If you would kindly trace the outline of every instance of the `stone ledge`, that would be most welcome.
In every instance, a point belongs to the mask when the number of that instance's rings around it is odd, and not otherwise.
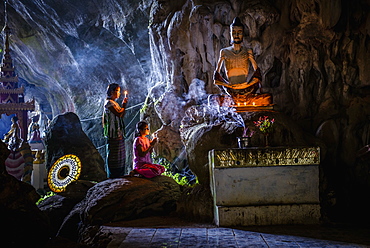
[[[308,224],[318,224],[320,217],[320,208],[319,204],[291,204],[289,205],[275,205],[253,206],[225,207],[227,206],[216,206],[215,211],[215,224],[219,226],[242,226],[265,225],[279,225]]]

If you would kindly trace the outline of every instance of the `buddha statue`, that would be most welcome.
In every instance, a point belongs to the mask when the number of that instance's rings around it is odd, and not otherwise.
[[[222,91],[231,96],[235,103],[239,105],[247,105],[264,106],[272,104],[272,95],[267,93],[263,94],[261,91],[261,87],[262,76],[254,57],[252,49],[248,49],[242,45],[244,31],[244,27],[239,18],[237,16],[230,26],[231,36],[231,46],[222,49],[221,48],[216,70],[214,73],[214,84],[219,86]],[[220,73],[222,67],[223,65],[228,79],[223,78]],[[247,81],[248,74],[252,74],[251,78]],[[254,68],[250,73],[250,64]]]

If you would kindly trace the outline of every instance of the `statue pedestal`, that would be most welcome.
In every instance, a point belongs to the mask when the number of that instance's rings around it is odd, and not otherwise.
[[[243,149],[235,149],[213,150],[209,152],[211,187],[214,203],[214,221],[217,226],[240,226],[294,224],[318,224],[320,216],[319,193],[319,175],[320,149],[316,147],[271,147],[265,148],[252,147]]]
[[[239,105],[235,105],[231,106],[234,107],[237,113],[238,112],[251,112],[268,111],[274,111],[274,104],[264,106],[252,105],[246,105],[240,104]]]

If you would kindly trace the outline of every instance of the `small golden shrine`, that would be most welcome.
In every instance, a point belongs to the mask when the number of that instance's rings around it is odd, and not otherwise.
[[[0,69],[0,118],[2,114],[10,115],[15,114],[18,118],[21,131],[21,137],[23,140],[27,140],[28,128],[28,111],[35,111],[35,104],[34,100],[27,102],[24,101],[24,90],[23,86],[19,87],[18,81],[19,81],[18,77],[15,72],[12,59],[10,54],[9,39],[10,33],[10,29],[6,24],[3,30],[5,34],[5,45],[3,57]]]

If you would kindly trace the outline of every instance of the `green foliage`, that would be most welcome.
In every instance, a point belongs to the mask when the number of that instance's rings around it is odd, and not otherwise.
[[[183,186],[188,185],[189,185],[189,181],[186,176],[181,176],[179,173],[173,174],[170,172],[167,171],[162,174],[162,175],[170,177],[174,179],[178,184]]]
[[[145,113],[148,107],[148,104],[145,102],[140,110],[140,113]]]
[[[158,156],[159,157],[153,157],[153,159],[154,163],[159,164],[165,167],[166,169],[166,170],[162,175],[169,177],[175,180],[179,185],[184,186],[191,186],[191,184],[187,176],[183,175],[180,173],[174,173],[174,174],[170,171],[172,171],[172,166],[170,162],[166,159],[162,157]],[[198,183],[198,179],[196,177],[196,184]]]
[[[36,202],[36,205],[38,205],[43,201],[49,197],[56,195],[56,193],[51,191],[48,192],[43,196]]]
[[[145,113],[149,106],[149,102],[148,104],[149,100],[149,96],[147,96],[141,109],[140,108],[140,112],[141,114]]]

